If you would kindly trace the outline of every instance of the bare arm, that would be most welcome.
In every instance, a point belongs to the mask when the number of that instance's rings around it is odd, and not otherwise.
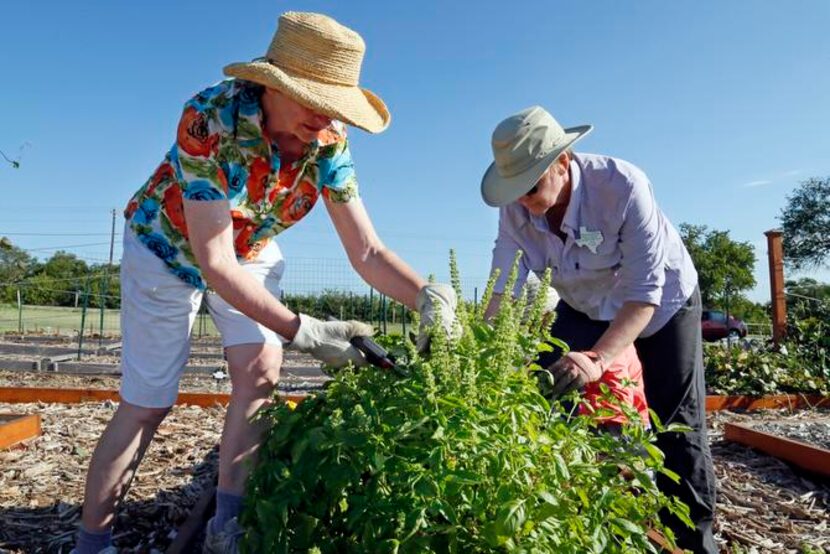
[[[188,227],[189,241],[197,261],[208,283],[222,298],[246,315],[290,340],[294,338],[300,324],[300,318],[283,305],[260,283],[241,267],[237,261],[233,245],[233,236],[229,205],[226,200],[204,201],[195,201],[184,199],[184,214]]]
[[[489,321],[497,312],[499,308],[503,295],[500,293],[493,293],[490,301],[485,311],[485,320]]]
[[[656,306],[641,302],[625,302],[608,328],[594,345],[593,350],[601,355],[606,362],[610,362],[624,349],[633,343],[652,318]]]
[[[326,206],[336,230],[353,267],[366,282],[379,291],[414,309],[416,305],[415,299],[418,292],[426,283],[417,273],[393,252],[385,247],[377,235],[363,204],[359,198],[354,198],[347,203],[337,203],[326,199]]]

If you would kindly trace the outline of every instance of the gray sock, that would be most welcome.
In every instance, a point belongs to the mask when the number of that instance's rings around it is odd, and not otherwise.
[[[93,533],[86,531],[82,526],[78,532],[75,550],[77,554],[96,554],[105,548],[112,545],[112,529],[106,531],[97,533]]]
[[[216,496],[216,512],[211,522],[211,532],[216,533],[221,532],[228,521],[235,517],[238,517],[242,509],[244,497],[217,489]]]

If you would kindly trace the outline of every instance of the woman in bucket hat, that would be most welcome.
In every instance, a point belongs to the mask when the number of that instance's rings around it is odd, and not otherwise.
[[[282,359],[282,346],[307,353],[335,367],[366,362],[348,339],[373,332],[370,326],[359,322],[325,322],[289,310],[277,300],[284,261],[273,237],[301,220],[322,197],[354,269],[374,288],[420,312],[423,325],[417,345],[425,349],[429,330],[439,320],[448,328],[454,316],[455,296],[448,285],[429,284],[380,242],[360,199],[344,125],[379,133],[389,125],[390,114],[380,98],[357,85],[365,47],[361,36],[324,15],[292,12],[280,16],[278,29],[264,58],[225,67],[228,79],[199,93],[185,104],[175,143],[153,175],[131,199],[125,211],[124,255],[122,262],[122,401],[95,449],[87,477],[82,523],[75,552],[112,552],[111,530],[115,511],[155,431],[176,399],[179,380],[188,356],[190,331],[203,297],[222,336],[233,387],[221,441],[216,514],[208,525],[205,552],[235,552],[240,529],[237,523],[248,468],[260,439],[260,430],[249,420],[275,388]]]
[[[660,474],[657,485],[667,494],[677,496],[690,507],[694,530],[672,517],[667,517],[680,546],[696,552],[716,552],[712,530],[715,499],[715,480],[706,434],[704,377],[700,328],[701,307],[696,270],[678,233],[657,206],[649,180],[641,170],[626,161],[605,156],[571,152],[572,145],[593,130],[589,125],[565,129],[544,109],[535,105],[501,121],[492,135],[493,162],[487,170],[480,186],[484,202],[500,209],[498,234],[493,252],[492,268],[501,270],[490,312],[497,306],[516,252],[523,251],[517,292],[530,271],[540,274],[550,267],[553,286],[560,296],[551,333],[568,343],[574,354],[548,353],[539,362],[551,372],[557,394],[599,382],[607,368],[633,344],[642,363],[647,403],[664,424],[681,423],[693,428],[689,433],[663,433],[657,443],[666,455],[666,466],[681,476],[678,484]]]

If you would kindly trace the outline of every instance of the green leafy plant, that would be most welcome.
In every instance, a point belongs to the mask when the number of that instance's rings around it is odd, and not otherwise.
[[[479,552],[575,553],[657,552],[645,534],[651,526],[671,536],[656,514],[665,508],[688,522],[688,508],[658,492],[651,475],[656,471],[678,478],[662,466],[663,455],[654,445],[654,435],[636,422],[624,427],[620,438],[600,431],[594,418],[576,416],[574,408],[541,397],[533,374],[537,352],[550,348],[543,313],[544,293],[528,309],[526,293],[513,302],[504,300],[492,322],[484,321],[484,310],[493,294],[494,276],[477,311],[463,304],[457,313],[463,333],[451,342],[443,333],[434,332],[430,358],[418,357],[411,343],[400,340],[392,347],[411,377],[401,378],[391,371],[370,368],[340,371],[324,390],[292,408],[276,403],[260,414],[269,427],[249,482],[248,500],[240,522],[246,530],[242,545],[244,552],[378,553]],[[452,263],[452,282],[458,287],[457,269]],[[515,267],[506,289],[511,290],[516,277]]]
[[[778,351],[766,345],[747,349],[739,343],[728,347],[716,344],[705,346],[704,355],[707,389],[716,394],[766,395],[780,393],[811,393],[828,394],[830,390],[830,373],[826,352],[822,347],[812,347],[815,343],[788,341]]]

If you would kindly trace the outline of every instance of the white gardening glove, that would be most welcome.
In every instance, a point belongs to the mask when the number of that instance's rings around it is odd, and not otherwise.
[[[605,368],[605,364],[601,356],[593,352],[570,352],[551,365],[548,370],[553,378],[553,387],[546,396],[553,398],[557,397],[575,389],[580,389],[588,384],[599,380],[603,375]]]
[[[321,321],[306,314],[300,313],[300,326],[292,342],[288,344],[287,348],[308,354],[325,363],[336,368],[344,367],[350,360],[357,366],[365,366],[367,362],[364,357],[349,341],[354,336],[371,336],[374,332],[372,327],[365,323],[357,321]]]
[[[538,279],[528,279],[525,285],[527,292],[527,302],[523,318],[527,319],[538,295],[542,290],[542,282]],[[554,288],[547,286],[546,293],[545,302],[542,308],[542,312],[543,316],[549,314],[554,313],[560,297]]]
[[[457,299],[455,291],[451,285],[437,283],[439,284],[428,284],[421,288],[416,297],[416,308],[420,315],[419,333],[416,343],[418,352],[423,353],[428,350],[430,339],[429,332],[439,321],[449,337],[455,337],[458,333],[455,310],[457,306]]]

